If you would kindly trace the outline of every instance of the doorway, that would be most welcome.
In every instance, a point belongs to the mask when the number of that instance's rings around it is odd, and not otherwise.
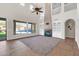
[[[7,33],[6,30],[7,32],[7,27],[6,24],[7,26],[6,19],[7,18],[0,18],[0,41],[8,40],[7,39]]]
[[[65,38],[71,39],[75,39],[75,21],[72,19],[70,19],[66,21],[65,26]]]

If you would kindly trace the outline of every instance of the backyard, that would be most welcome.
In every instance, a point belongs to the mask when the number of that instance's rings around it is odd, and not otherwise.
[[[6,33],[4,32],[0,32],[0,40],[5,39],[6,35]]]
[[[6,38],[6,21],[0,20],[0,41],[3,40],[7,39]]]

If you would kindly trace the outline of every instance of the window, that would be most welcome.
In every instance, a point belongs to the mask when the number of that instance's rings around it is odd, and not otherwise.
[[[14,21],[14,23],[15,27],[14,25],[15,34],[23,34],[27,33],[27,24],[26,26],[27,23],[26,22]]]
[[[52,15],[55,15],[61,13],[61,3],[52,3]]]
[[[28,23],[28,33],[32,33],[32,23]]]
[[[18,21],[14,21],[14,34],[28,34],[35,33],[35,29],[36,27],[35,23],[27,22]]]
[[[72,10],[77,9],[77,3],[64,3],[64,12],[66,12]]]
[[[7,28],[6,23],[6,18],[0,18],[0,41],[6,40],[7,36],[7,31],[6,33],[7,29],[6,26]]]
[[[28,22],[30,23],[27,24],[28,28],[28,33],[35,33],[35,24],[33,23]]]
[[[59,22],[55,22],[53,25],[53,31],[56,32],[60,32],[61,30],[61,23]]]
[[[37,32],[36,31],[36,24],[34,23],[32,23],[32,28],[31,26],[32,32],[33,33]]]
[[[55,9],[59,7],[61,7],[61,3],[52,3],[52,8]]]

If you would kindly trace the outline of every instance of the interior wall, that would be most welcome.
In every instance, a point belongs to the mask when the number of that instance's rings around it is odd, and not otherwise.
[[[7,20],[7,40],[9,40],[19,38],[31,36],[38,35],[39,34],[38,31],[39,31],[38,26],[39,15],[33,14],[31,13],[30,9],[29,5],[30,7],[29,3],[25,4],[24,8],[23,6],[22,6],[18,3],[0,3],[0,17],[8,19]],[[14,30],[13,26],[14,28],[13,21],[14,20],[18,20],[28,22],[32,22],[37,24],[36,27],[36,33],[30,34],[23,34],[21,35],[22,34],[18,35],[14,35],[13,31],[14,32],[13,28]]]
[[[43,13],[40,13],[40,20],[38,20],[39,24],[38,22],[39,26],[38,28],[39,30],[39,35],[44,35],[44,30],[45,26],[44,28],[44,22],[45,10],[45,4],[41,4]]]
[[[53,37],[57,37],[60,38],[65,39],[65,22],[69,19],[73,19],[76,23],[77,17],[77,9],[72,10],[65,12],[64,13],[63,5],[62,3],[61,13],[54,15],[52,15],[52,22],[53,20],[52,24],[52,28],[53,30],[54,23],[57,22],[58,24],[58,22],[62,25],[57,29],[60,29],[60,31],[55,30],[57,31],[53,31],[52,35],[53,33]],[[76,31],[76,30],[75,29],[75,31]]]
[[[78,49],[79,47],[79,3],[77,3],[77,15],[76,24],[74,25],[76,25],[75,29],[76,27],[75,31],[76,29],[76,34],[75,35],[76,41],[78,45]]]
[[[61,10],[62,12],[60,14],[57,14],[57,15],[52,15],[52,20],[55,20],[52,22],[52,29],[53,29],[54,21],[60,21],[62,25],[61,25],[62,27],[60,29],[62,29],[62,31],[58,32],[57,31],[56,32],[53,31],[52,35],[53,34],[53,37],[58,37],[59,38],[65,39],[65,23],[68,19],[73,19],[75,21],[75,39],[78,45],[78,48],[79,48],[79,3],[77,3],[77,9],[72,10],[65,12],[63,11],[64,9],[63,8],[64,5],[62,4],[62,7]],[[57,35],[56,34],[60,34],[61,36]],[[56,32],[57,32],[57,33]],[[54,35],[55,34],[55,35]]]

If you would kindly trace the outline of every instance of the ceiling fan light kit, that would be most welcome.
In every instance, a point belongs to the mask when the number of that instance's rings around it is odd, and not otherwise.
[[[41,5],[38,3],[36,3],[34,4],[32,9],[33,9],[32,13],[36,13],[37,16],[39,13],[43,13],[43,11],[41,11],[42,9]]]
[[[36,7],[32,9],[34,10],[32,13],[36,12],[37,16],[39,14],[37,13],[42,13],[44,12],[40,10],[43,8],[40,8]]]

